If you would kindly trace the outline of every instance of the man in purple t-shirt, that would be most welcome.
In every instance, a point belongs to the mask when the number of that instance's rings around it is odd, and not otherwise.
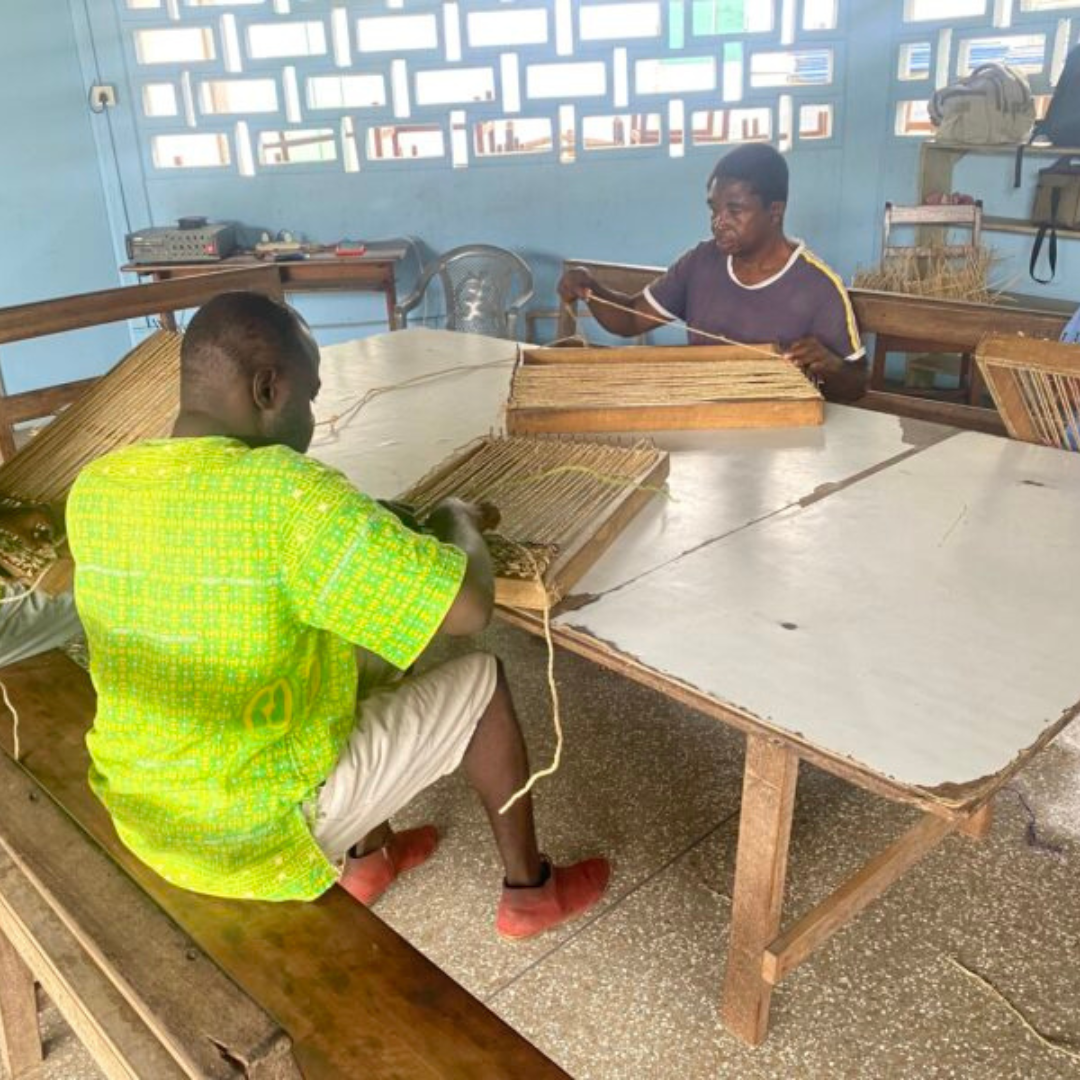
[[[827,398],[847,402],[861,397],[866,385],[866,360],[850,301],[840,278],[800,241],[786,238],[782,224],[788,196],[788,170],[784,158],[769,145],[749,144],[733,149],[720,160],[710,177],[707,192],[713,237],[685,253],[664,275],[634,297],[601,286],[584,267],[570,268],[558,283],[563,300],[585,299],[593,316],[611,333],[632,337],[655,328],[660,321],[682,320],[688,327],[690,345],[710,342],[700,331],[745,343],[777,343],[790,359],[821,385]],[[608,306],[610,301],[630,311]]]

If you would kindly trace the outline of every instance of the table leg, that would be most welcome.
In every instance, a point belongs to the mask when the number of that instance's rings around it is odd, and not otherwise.
[[[986,389],[985,384],[980,367],[975,359],[971,357],[971,377],[968,390],[968,404],[978,407],[981,407],[984,394]]]
[[[388,324],[390,331],[397,329],[395,321],[396,293],[396,279],[394,269],[391,267],[388,272],[385,289],[385,294]]]
[[[39,1064],[43,1059],[38,1023],[35,986],[32,974],[6,937],[0,932],[0,1064],[6,1069],[9,1076],[15,1077]]]
[[[884,389],[888,345],[881,334],[876,334],[869,383],[871,389],[880,390]]]
[[[959,827],[959,831],[964,835],[973,840],[982,840],[989,834],[993,823],[993,800],[991,799],[968,817]]]
[[[799,758],[792,750],[762,735],[749,735],[747,740],[730,939],[721,1013],[726,1029],[752,1046],[763,1041],[767,1032],[772,985],[762,976],[765,951],[779,933]]]

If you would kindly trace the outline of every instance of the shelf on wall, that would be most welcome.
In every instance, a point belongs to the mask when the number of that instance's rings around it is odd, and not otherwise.
[[[1038,231],[1038,226],[1022,219],[996,216],[983,216],[982,223],[984,230],[1023,235],[1035,235]],[[1059,238],[1066,238],[1071,239],[1080,238],[1080,229],[1074,228],[1066,228],[1059,226],[1057,230]]]
[[[1018,148],[1018,144],[966,144],[925,140],[921,145],[928,150],[936,150],[961,154],[993,155],[998,154],[1007,154],[1014,155]],[[1025,156],[1032,155],[1061,157],[1066,156],[1080,156],[1080,148],[1036,143],[1034,144],[1023,144]]]

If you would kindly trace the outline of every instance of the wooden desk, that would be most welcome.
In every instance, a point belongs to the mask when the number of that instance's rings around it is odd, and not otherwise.
[[[954,830],[979,837],[989,825],[989,800],[1080,710],[1080,682],[1068,628],[1080,603],[1080,551],[1061,540],[1080,530],[1080,458],[1054,450],[831,404],[823,428],[657,434],[657,442],[671,453],[670,500],[653,500],[582,580],[553,619],[558,643],[746,733],[748,742],[723,1019],[730,1031],[752,1044],[765,1038],[772,987]],[[513,343],[418,329],[323,349],[321,417],[335,415],[369,389],[460,364],[467,370],[371,399],[355,423],[317,436],[312,454],[341,468],[375,497],[392,497],[464,442],[499,425],[513,358]],[[875,793],[925,811],[917,824],[794,925],[784,929],[781,917],[794,793],[801,760]],[[541,629],[533,616],[507,611],[503,617],[532,631]]]
[[[212,273],[225,269],[272,266],[278,270],[284,292],[356,291],[384,293],[388,327],[394,329],[394,309],[397,301],[396,286],[396,268],[408,251],[404,245],[374,245],[362,256],[338,256],[331,254],[314,254],[304,260],[276,262],[272,259],[264,260],[250,254],[235,255],[215,263],[124,264],[120,270],[157,282]],[[175,329],[174,317],[171,312],[162,314],[162,321],[167,327]]]
[[[1070,315],[1061,311],[1002,303],[992,305],[934,299],[852,288],[850,294],[860,330],[875,337],[869,384],[872,390],[884,390],[885,363],[888,352],[938,351],[959,353],[962,358],[961,384],[968,405],[979,405],[984,389],[973,355],[982,337],[990,333],[1021,335],[1057,341]]]

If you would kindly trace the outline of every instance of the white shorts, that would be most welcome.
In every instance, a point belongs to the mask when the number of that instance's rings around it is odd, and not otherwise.
[[[432,670],[373,692],[358,704],[358,721],[337,763],[312,803],[305,807],[313,837],[331,862],[339,863],[351,847],[435,781],[458,768],[476,728],[495,691],[497,672],[495,657],[476,652],[443,664]]]
[[[0,605],[0,667],[15,663],[64,644],[82,631],[76,612],[73,597],[70,590],[54,597],[39,590],[30,592],[22,585],[12,582],[0,582],[0,595],[6,602]]]

